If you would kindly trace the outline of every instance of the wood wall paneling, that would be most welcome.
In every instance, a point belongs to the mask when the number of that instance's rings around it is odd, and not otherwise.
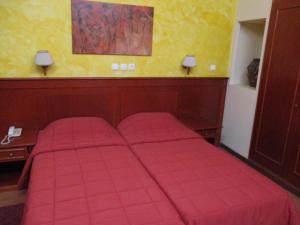
[[[114,102],[111,97],[113,93],[112,89],[99,87],[100,88],[88,88],[60,89],[58,93],[56,89],[52,90],[46,94],[45,98],[47,106],[46,108],[47,118],[47,122],[56,120],[61,118],[83,116],[99,116],[105,118],[110,122],[114,122],[114,114],[111,112],[114,112]]]
[[[120,97],[120,116],[119,121],[126,117],[135,113],[140,112],[150,112],[165,111],[170,112],[176,115],[177,114],[178,100],[179,90],[175,87],[168,87],[167,89],[163,87],[152,87],[147,86],[143,87],[123,87],[119,89]]]
[[[202,118],[217,124],[221,126],[227,83],[227,78],[147,78],[101,79],[97,78],[89,79],[44,79],[0,79],[0,105],[1,109],[0,114],[0,129],[6,130],[8,126],[13,125],[25,128],[34,128],[41,129],[51,122],[61,118],[76,116],[98,116],[102,117],[115,126],[124,118],[134,113],[146,111],[165,111],[170,112],[179,117],[184,116],[191,117],[195,119]]]

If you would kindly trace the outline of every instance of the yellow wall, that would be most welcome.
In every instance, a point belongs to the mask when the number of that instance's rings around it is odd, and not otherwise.
[[[48,76],[54,77],[79,76],[124,77],[169,76],[177,77],[186,75],[180,66],[183,58],[186,54],[193,54],[197,57],[199,66],[193,70],[191,76],[228,76],[229,63],[233,25],[236,11],[236,0],[102,0],[108,2],[155,6],[153,45],[153,55],[149,57],[90,55],[72,55],[71,18],[71,0],[0,0],[0,77],[40,77],[42,73],[34,64],[34,56],[37,50],[45,49],[50,51],[56,63],[49,69]],[[136,63],[137,69],[133,72],[111,72],[111,63]],[[209,64],[218,64],[217,72],[209,72]]]

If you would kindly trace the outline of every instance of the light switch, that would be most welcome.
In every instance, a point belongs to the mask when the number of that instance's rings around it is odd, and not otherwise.
[[[211,65],[210,66],[210,71],[216,71],[217,69],[217,65],[213,64]]]
[[[127,69],[127,64],[122,64],[121,63],[120,68],[122,71],[126,71]]]
[[[112,63],[112,70],[115,71],[119,70],[119,64],[114,63],[113,65]]]
[[[129,71],[133,71],[136,70],[136,65],[132,63],[133,64],[128,64],[128,69]]]

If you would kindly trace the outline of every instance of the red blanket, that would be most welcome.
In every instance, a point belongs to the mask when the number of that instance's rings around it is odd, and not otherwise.
[[[189,138],[201,138],[198,134],[191,130],[186,128],[182,123],[178,123],[177,119],[168,113],[140,113],[128,117],[119,124],[118,129],[130,143],[138,144],[137,143],[157,142],[161,141],[161,142],[173,140],[179,140]]]
[[[32,167],[26,204],[23,220],[23,225],[97,225],[183,225],[175,209],[157,185],[144,169],[125,144],[121,137],[103,120],[96,118],[74,118],[59,121],[49,126],[40,134],[38,143],[31,156]],[[29,167],[30,161],[28,161],[23,174],[26,174]]]
[[[285,191],[268,179],[227,153],[211,145],[201,138],[196,138],[190,135],[191,131],[181,125],[172,115],[144,113],[138,115],[135,121],[135,116],[131,116],[128,123],[127,118],[119,126],[119,131],[128,142],[134,152],[154,179],[158,182],[160,186],[179,211],[186,224],[195,225],[300,225],[300,219],[293,203]],[[152,142],[149,142],[149,137],[157,128],[163,135],[163,141],[157,135],[153,135]],[[144,143],[141,133],[145,135]],[[164,128],[172,127],[174,130]],[[147,129],[150,125],[151,129]]]
[[[18,187],[21,189],[25,187],[30,168],[34,157],[39,154],[44,153],[56,151],[65,150],[88,147],[97,146],[122,145],[126,145],[124,141],[120,136],[117,131],[110,126],[106,121],[100,118],[92,117],[85,117],[81,118],[70,118],[58,120],[48,125],[46,129],[40,131],[38,139],[37,144],[34,149],[26,163],[21,176],[18,183]]]

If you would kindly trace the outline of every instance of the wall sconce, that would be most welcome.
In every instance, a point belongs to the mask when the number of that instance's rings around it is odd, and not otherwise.
[[[36,53],[35,62],[35,64],[42,67],[43,69],[44,75],[46,76],[47,71],[47,67],[53,64],[53,60],[50,54],[47,50],[41,50]]]
[[[187,70],[187,75],[189,75],[191,68],[193,68],[197,66],[197,64],[195,56],[191,55],[187,55],[184,59],[182,64],[183,68]]]

